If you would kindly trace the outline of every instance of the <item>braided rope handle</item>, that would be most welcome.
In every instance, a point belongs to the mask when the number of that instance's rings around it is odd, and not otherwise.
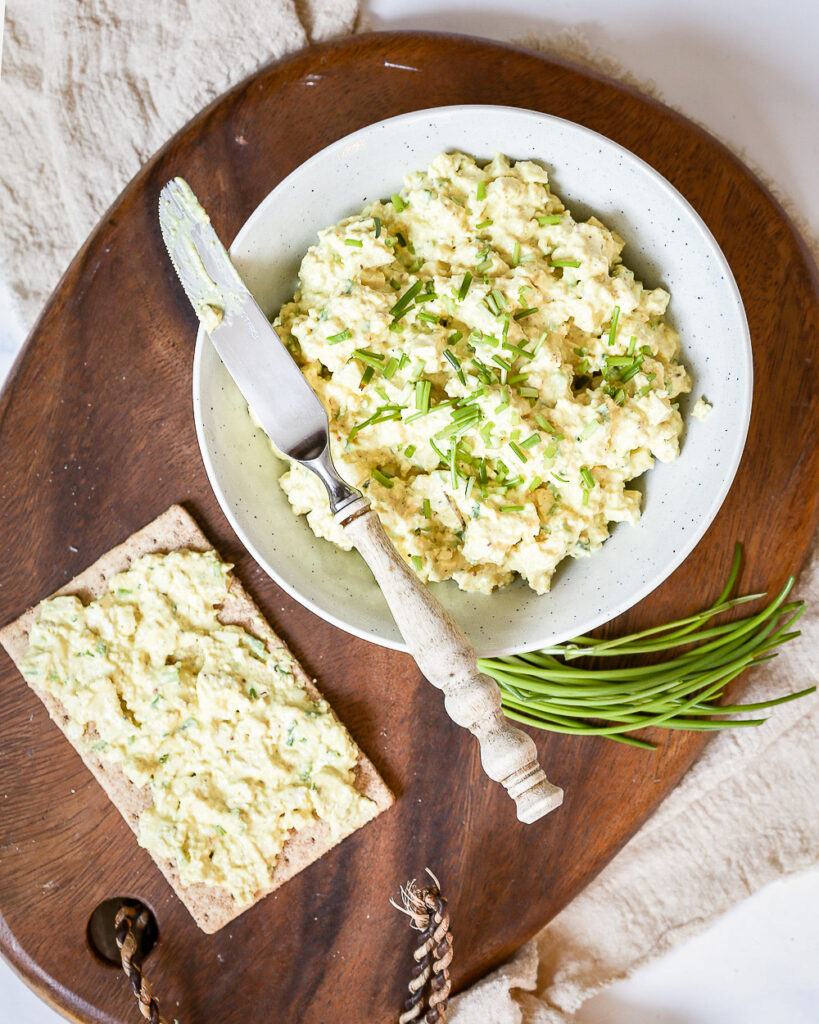
[[[143,932],[148,922],[148,912],[144,907],[140,910],[127,906],[122,906],[115,917],[115,937],[121,956],[123,970],[138,1001],[140,1011],[150,1024],[168,1024],[167,1020],[162,1016],[148,980],[142,972],[139,954],[138,935]]]
[[[446,900],[442,897],[437,879],[427,869],[434,883],[420,890],[412,880],[401,891],[403,906],[393,905],[411,918],[412,927],[421,932],[419,944],[413,953],[414,962],[408,987],[409,991],[398,1024],[409,1024],[415,1020],[420,1024],[445,1024],[451,984],[449,969],[453,956],[453,939],[449,929],[450,921]]]

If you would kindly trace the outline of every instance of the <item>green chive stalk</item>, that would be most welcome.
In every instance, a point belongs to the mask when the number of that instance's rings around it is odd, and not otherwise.
[[[731,598],[739,572],[742,551],[738,544],[727,584],[714,604],[694,615],[615,639],[596,639],[587,635],[531,653],[479,660],[480,669],[498,681],[507,718],[557,733],[600,736],[645,749],[657,749],[655,744],[633,734],[651,726],[669,730],[699,731],[758,726],[767,720],[763,717],[731,719],[724,716],[747,712],[757,712],[814,693],[816,686],[757,703],[721,703],[727,685],[747,669],[775,657],[777,648],[802,634],[793,628],[804,611],[804,601],[786,602],[794,581],[792,576],[777,596],[758,612],[716,625],[713,620],[734,608],[766,596],[760,593]],[[617,668],[587,667],[576,662],[617,657]],[[647,664],[639,662],[640,655],[666,656]],[[622,659],[638,658],[624,667]]]

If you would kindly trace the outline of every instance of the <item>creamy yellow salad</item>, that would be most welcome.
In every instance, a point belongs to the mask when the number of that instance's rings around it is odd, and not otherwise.
[[[519,575],[539,594],[548,590],[555,568],[565,557],[586,555],[603,545],[614,522],[638,521],[641,493],[627,485],[659,459],[665,463],[677,457],[683,424],[675,399],[692,385],[680,358],[679,336],[663,319],[670,295],[661,289],[648,290],[620,260],[625,241],[595,218],[579,222],[550,189],[547,172],[533,161],[511,162],[500,154],[483,167],[463,153],[443,153],[426,170],[408,174],[403,190],[324,230],[301,262],[299,289],[274,322],[329,414],[332,456],[343,477],[366,493],[398,550],[424,580],[455,580],[463,590],[488,593]],[[295,513],[305,515],[314,533],[346,549],[352,545],[331,515],[324,487],[312,473],[293,462],[280,481]]]
[[[29,650],[21,668],[27,681],[57,697],[68,713],[71,741],[118,765],[136,787],[149,786],[153,802],[139,815],[139,844],[176,864],[183,884],[203,883],[224,888],[243,904],[270,885],[280,851],[292,832],[322,819],[335,839],[376,816],[376,805],[358,792],[353,782],[358,750],[324,700],[314,700],[299,683],[292,657],[285,649],[271,649],[241,627],[221,624],[217,614],[228,596],[229,568],[214,552],[179,551],[145,556],[111,579],[108,591],[98,600],[83,603],[77,596],[60,596],[42,602],[29,636]]]

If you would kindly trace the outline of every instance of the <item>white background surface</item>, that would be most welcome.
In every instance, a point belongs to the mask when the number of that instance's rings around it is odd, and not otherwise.
[[[819,63],[815,46],[819,37],[819,5],[813,0],[795,0],[779,6],[760,0],[598,0],[495,0],[364,0],[374,29],[420,29],[462,32],[505,40],[521,40],[531,33],[541,38],[567,33],[580,37],[593,51],[610,58],[644,81],[652,80],[664,98],[738,148],[795,203],[814,235],[819,234],[819,191],[816,186],[819,151]],[[732,910],[705,932],[586,1004],[576,1020],[585,1024],[814,1024],[819,1018],[819,870],[777,882]],[[0,1024],[55,1024],[60,1018],[34,997],[0,960]],[[11,310],[0,277],[0,380],[4,377],[22,341],[22,326]],[[112,984],[123,983],[112,971]]]

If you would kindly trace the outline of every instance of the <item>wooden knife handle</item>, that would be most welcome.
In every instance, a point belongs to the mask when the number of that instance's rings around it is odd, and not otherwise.
[[[500,690],[494,681],[478,670],[474,649],[457,624],[399,555],[365,498],[337,514],[338,519],[375,576],[410,651],[426,678],[444,693],[446,711],[455,723],[470,730],[478,739],[482,764],[487,775],[504,786],[515,801],[519,820],[529,823],[536,821],[562,803],[563,791],[549,782],[538,762],[534,741],[506,719],[502,711]]]

